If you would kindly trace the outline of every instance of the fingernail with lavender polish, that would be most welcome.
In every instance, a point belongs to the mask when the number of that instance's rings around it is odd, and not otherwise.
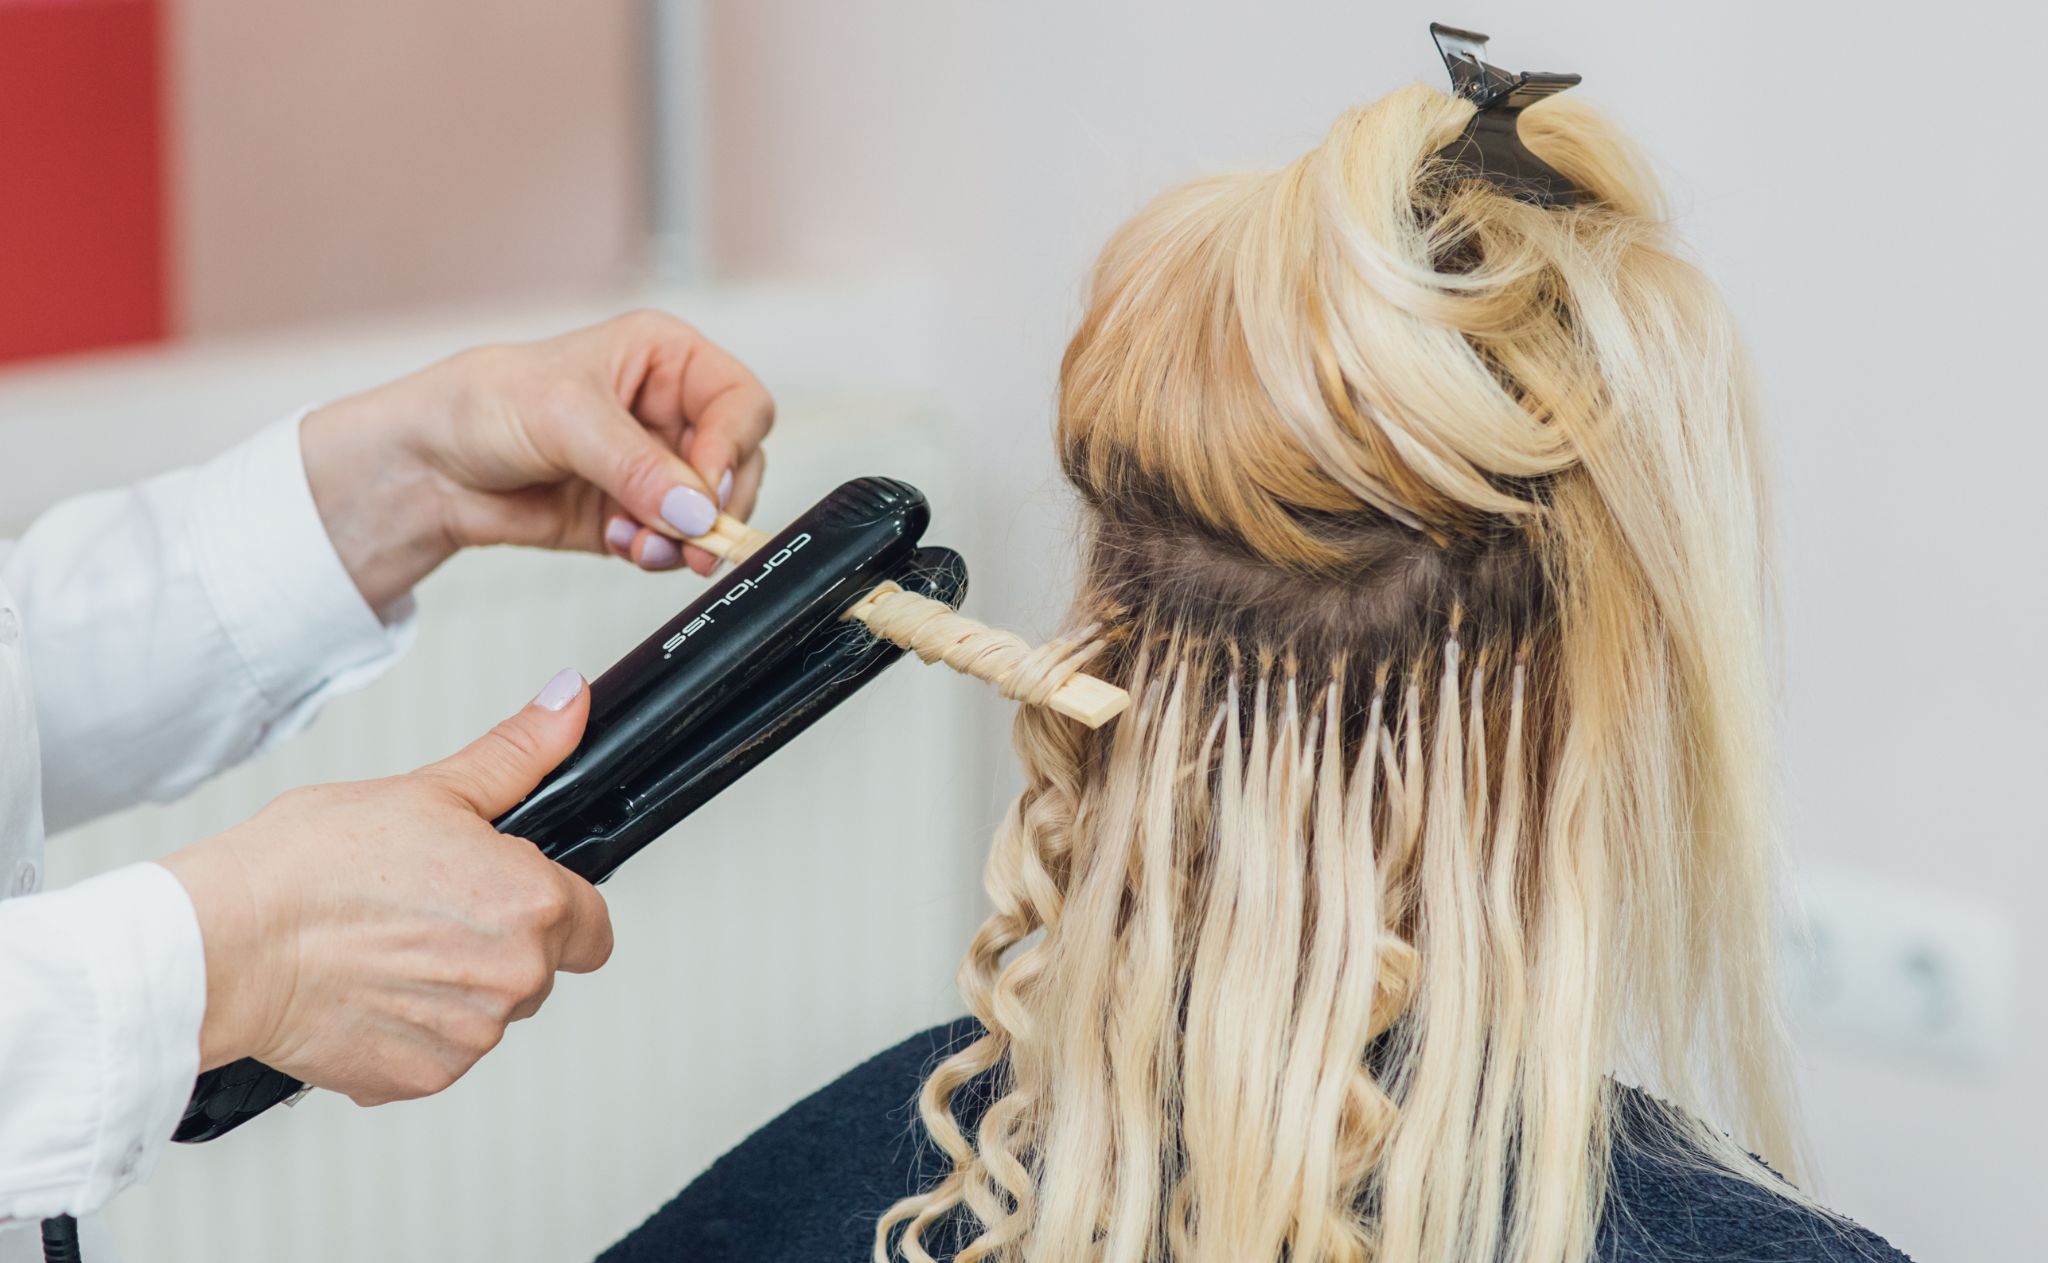
[[[671,569],[681,561],[681,551],[679,545],[663,536],[650,535],[642,548],[639,563],[643,568],[658,570]]]
[[[583,678],[576,669],[565,668],[554,675],[536,696],[533,704],[552,712],[558,712],[565,708],[582,690],[584,683]]]
[[[605,538],[608,544],[621,551],[628,551],[639,530],[637,523],[624,516],[613,516],[607,524]]]
[[[721,510],[728,504],[733,486],[733,473],[729,468],[721,476],[717,485],[717,495],[718,505]]]
[[[661,506],[662,515],[669,524],[687,536],[700,536],[710,533],[716,521],[717,507],[701,493],[691,488],[678,486],[666,493]]]

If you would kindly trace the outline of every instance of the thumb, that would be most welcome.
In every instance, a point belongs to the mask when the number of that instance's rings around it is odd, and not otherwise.
[[[574,750],[583,733],[589,712],[589,691],[582,676],[571,668],[558,672],[529,704],[453,755],[421,769],[421,773],[441,781],[481,817],[489,820],[502,814],[530,793],[542,778]]]

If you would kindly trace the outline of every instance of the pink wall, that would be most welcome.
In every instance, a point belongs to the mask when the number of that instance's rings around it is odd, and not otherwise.
[[[500,295],[582,290],[619,280],[638,258],[641,232],[640,65],[633,0],[356,0],[344,5],[279,4],[271,0],[171,0],[167,16],[172,85],[173,252],[179,329],[200,333]]]

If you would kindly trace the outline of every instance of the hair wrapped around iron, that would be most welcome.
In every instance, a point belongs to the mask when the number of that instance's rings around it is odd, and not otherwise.
[[[1532,206],[1442,158],[1472,104],[1417,86],[1342,116],[1320,146],[1281,171],[1209,179],[1166,194],[1119,231],[1103,253],[1061,376],[1058,455],[1083,504],[1086,542],[1071,624],[1101,643],[1087,667],[1136,699],[1118,723],[1093,732],[1028,708],[1016,720],[1027,785],[995,838],[985,881],[994,906],[962,965],[962,992],[986,1033],[935,1066],[919,1108],[950,1172],[881,1217],[874,1257],[924,1260],[942,1242],[964,1242],[959,1260],[1578,1261],[1589,1257],[1604,1195],[1615,1074],[1671,1102],[1669,1135],[1767,1193],[1745,1146],[1794,1173],[1773,987],[1762,475],[1742,354],[1726,307],[1656,217],[1656,192],[1614,130],[1568,97],[1530,106],[1520,135],[1580,192],[1571,208]]]
[[[926,664],[938,662],[995,687],[1003,696],[1030,706],[1043,707],[1094,728],[1111,721],[1130,704],[1128,692],[1081,670],[1100,646],[1083,635],[1062,639],[1034,648],[1013,633],[988,626],[959,613],[954,607],[886,581],[866,593],[849,608],[843,617],[865,624],[876,636],[916,653]],[[767,544],[771,536],[721,513],[709,534],[691,540],[724,561],[743,561]]]

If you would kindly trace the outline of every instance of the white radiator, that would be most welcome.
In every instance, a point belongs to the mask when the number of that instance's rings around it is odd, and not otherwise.
[[[618,939],[613,961],[598,975],[562,978],[547,1006],[451,1090],[433,1099],[366,1110],[322,1092],[211,1144],[173,1148],[151,1182],[118,1198],[107,1218],[131,1261],[585,1260],[637,1223],[748,1131],[874,1051],[959,1010],[951,972],[979,914],[978,867],[998,804],[989,735],[1005,707],[971,681],[907,660],[626,867],[606,887]],[[693,576],[649,576],[605,560],[502,550],[460,558],[422,587],[423,631],[411,655],[367,692],[338,700],[296,741],[170,807],[144,807],[53,840],[49,859],[56,882],[155,854],[234,822],[292,784],[394,773],[452,750],[522,703],[563,664],[595,674],[683,605],[701,585]],[[819,391],[786,398],[761,525],[780,523],[847,476],[887,472],[926,487],[936,503],[933,542],[969,543],[940,426],[914,395]]]

